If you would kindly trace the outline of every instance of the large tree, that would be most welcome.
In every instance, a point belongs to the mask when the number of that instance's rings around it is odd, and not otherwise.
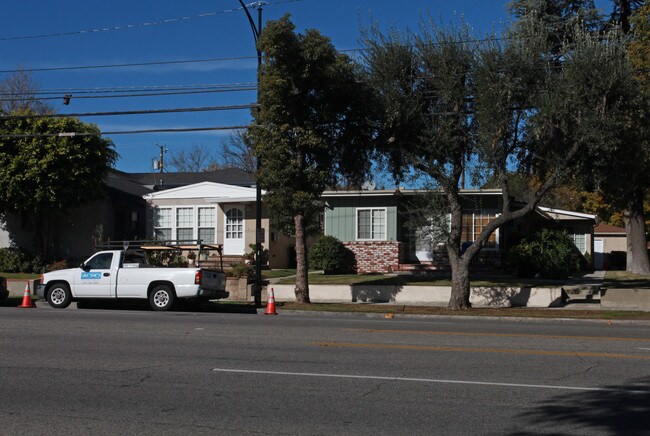
[[[39,253],[47,260],[53,218],[71,207],[75,207],[98,197],[103,191],[103,178],[117,157],[111,141],[101,137],[98,127],[72,118],[32,117],[34,113],[30,111],[18,111],[11,114],[8,118],[0,117],[0,215],[17,214],[34,232],[35,246]],[[48,136],[62,133],[76,133],[81,135]]]
[[[212,171],[216,170],[220,167],[215,157],[214,151],[204,145],[199,145],[195,144],[190,147],[171,154],[169,161],[170,166],[177,172],[189,172]]]
[[[51,106],[37,98],[38,85],[29,72],[21,67],[15,72],[3,79],[0,83],[0,112],[9,113],[21,110],[30,110],[40,114],[44,114],[52,111]]]
[[[314,30],[308,30],[303,34],[298,34],[288,16],[268,23],[259,37],[258,47],[264,54],[264,62],[260,68],[258,99],[260,110],[253,112],[254,120],[248,133],[256,155],[263,163],[256,179],[265,191],[264,202],[269,206],[273,223],[286,233],[295,235],[297,272],[295,292],[297,303],[309,303],[307,251],[306,241],[310,228],[315,228],[317,214],[321,211],[320,196],[325,189],[336,185],[342,177],[351,183],[358,183],[368,171],[373,126],[366,114],[370,106],[370,99],[365,87],[358,79],[354,64],[349,57],[336,51],[329,39]]]
[[[229,134],[222,142],[222,163],[224,167],[234,168],[238,168],[250,173],[255,173],[257,168],[257,163],[251,143],[243,130],[238,130]]]
[[[621,70],[628,74],[627,87],[618,87],[619,95],[608,93],[602,95],[610,105],[614,98],[622,98],[628,101],[618,101],[606,114],[609,121],[606,131],[596,138],[602,144],[607,140],[609,153],[603,153],[599,147],[590,147],[592,159],[580,171],[576,171],[578,181],[586,189],[596,190],[602,193],[606,202],[623,213],[627,236],[627,270],[634,273],[650,273],[650,268],[646,248],[646,234],[644,214],[644,200],[646,196],[650,170],[648,158],[648,93],[630,78],[636,76],[642,79],[644,74],[643,61],[639,62],[647,51],[647,38],[643,41],[643,29],[648,27],[647,8],[645,19],[639,19],[635,26],[631,26],[633,11],[638,10],[637,16],[643,15],[643,8],[636,9],[643,3],[635,0],[613,0],[613,11],[609,20],[605,20],[595,12],[592,0],[515,0],[510,7],[517,20],[515,28],[519,34],[531,34],[530,28],[540,23],[550,32],[549,41],[556,41],[542,55],[553,57],[560,68],[565,58],[565,49],[557,50],[557,41],[565,41],[572,45],[577,24],[583,23],[582,30],[595,34],[619,31],[627,35],[630,42],[629,56],[619,52]],[[634,72],[630,70],[630,59],[638,71]],[[612,174],[621,174],[625,177],[611,177]],[[579,83],[578,89],[584,85]]]
[[[396,175],[414,171],[439,188],[444,200],[442,204],[451,215],[450,229],[445,244],[452,272],[452,291],[449,308],[470,308],[469,266],[472,260],[487,243],[491,234],[502,225],[530,213],[547,193],[578,167],[582,159],[597,149],[605,156],[616,147],[607,141],[611,135],[598,136],[609,128],[621,94],[629,91],[625,87],[629,72],[619,67],[623,44],[615,38],[605,44],[585,31],[577,31],[558,49],[546,33],[550,28],[541,22],[536,28],[533,24],[503,38],[494,38],[481,44],[465,25],[441,28],[429,20],[417,34],[404,34],[394,31],[388,35],[376,32],[367,39],[366,61],[372,83],[378,91],[383,102],[383,115],[381,122],[380,147],[388,156]],[[461,250],[463,222],[463,196],[460,189],[462,176],[472,168],[474,181],[495,179],[502,190],[502,211],[483,230],[465,251]],[[538,181],[532,196],[523,207],[516,209],[511,206],[509,171],[513,165]],[[555,56],[545,56],[552,49]]]
[[[605,189],[609,188],[609,198],[624,207],[624,216],[627,239],[627,271],[637,274],[650,274],[650,261],[647,250],[647,230],[645,224],[645,215],[644,200],[648,194],[648,186],[650,182],[650,90],[649,72],[650,66],[650,52],[648,46],[650,42],[650,5],[644,5],[636,10],[640,2],[629,0],[619,0],[615,9],[621,23],[622,30],[631,37],[627,55],[635,68],[633,81],[637,86],[638,91],[633,101],[636,106],[636,111],[630,115],[620,132],[627,139],[627,147],[617,160],[610,162],[616,165],[607,169],[618,174],[626,174],[625,182],[612,183],[616,178],[606,177]]]

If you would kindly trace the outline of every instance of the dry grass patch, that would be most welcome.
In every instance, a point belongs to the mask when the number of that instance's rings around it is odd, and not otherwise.
[[[582,319],[623,320],[650,320],[650,312],[637,311],[591,310],[550,309],[536,308],[475,308],[464,310],[451,310],[443,307],[376,304],[323,304],[315,303],[304,305],[288,302],[276,303],[280,310],[296,310],[334,312],[372,313],[385,314],[391,313],[397,315],[402,314],[425,315],[467,316],[510,317]]]

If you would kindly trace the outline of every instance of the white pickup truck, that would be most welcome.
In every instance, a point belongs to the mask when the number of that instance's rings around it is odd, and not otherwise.
[[[43,275],[37,290],[38,296],[47,300],[50,306],[57,308],[65,308],[73,301],[85,299],[147,299],[154,310],[162,311],[171,309],[177,299],[212,299],[227,298],[229,293],[225,291],[225,272],[199,268],[179,268],[155,267],[148,264],[145,255],[124,250],[109,250],[97,252],[78,267],[50,272]]]

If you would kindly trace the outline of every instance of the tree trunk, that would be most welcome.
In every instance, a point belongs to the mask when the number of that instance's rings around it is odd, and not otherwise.
[[[452,272],[452,286],[450,299],[447,307],[454,310],[471,308],[470,297],[470,287],[469,264],[465,262],[459,257],[455,256],[455,259],[451,259],[450,255],[450,264]]]
[[[627,265],[626,270],[634,274],[650,274],[650,262],[648,257],[643,202],[643,194],[642,190],[637,190],[634,194],[634,198],[629,202],[624,214],[627,240]]]
[[[50,230],[50,224],[48,218],[41,218],[37,217],[30,220],[30,223],[33,228],[33,247],[37,254],[44,260],[49,260]]]
[[[308,283],[308,263],[306,241],[305,216],[301,214],[298,214],[294,216],[296,244],[295,248],[296,254],[296,264],[297,268],[296,281],[296,285],[294,290],[296,298],[296,302],[300,304],[306,304],[310,303]]]

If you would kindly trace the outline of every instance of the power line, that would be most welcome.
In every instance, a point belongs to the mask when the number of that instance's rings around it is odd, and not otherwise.
[[[32,39],[36,39],[56,37],[76,35],[98,33],[119,30],[125,30],[155,26],[186,21],[215,16],[221,14],[233,12],[242,9],[240,6],[239,8],[203,13],[192,16],[186,16],[159,20],[140,23],[105,27],[102,28],[88,29],[76,31],[42,34],[20,36],[0,37],[0,41],[10,41]]]
[[[33,72],[68,71],[73,70],[98,69],[119,68],[125,68],[162,65],[171,65],[193,63],[222,62],[257,59],[257,56],[241,56],[239,57],[209,58],[171,61],[158,61],[134,63],[111,64],[89,65],[62,67],[52,67],[23,69],[0,70],[0,73]]]
[[[119,86],[95,87],[65,88],[41,88],[33,93],[35,95],[58,94],[67,93],[84,94],[110,92],[110,93],[129,92],[169,91],[203,89],[211,89],[232,88],[257,86],[256,82],[234,82],[225,84],[191,84],[145,85]],[[16,92],[0,92],[0,96],[5,95],[14,96]]]
[[[190,128],[179,128],[157,129],[148,129],[125,131],[90,132],[65,132],[53,133],[31,134],[1,134],[0,139],[21,138],[33,138],[56,137],[82,137],[108,135],[137,134],[156,133],[171,133],[194,132],[211,131],[234,130],[248,129],[248,126],[242,125],[237,126],[200,127]]]
[[[187,95],[213,93],[248,91],[253,91],[257,90],[257,87],[242,88],[207,90],[185,91],[172,92],[142,93],[127,94],[107,95],[70,95],[69,98],[80,99],[98,99],[117,98],[140,97],[166,96],[171,95]],[[59,96],[47,97],[19,98],[4,98],[0,97],[0,101],[20,101],[31,100],[35,101],[50,100],[59,100],[67,97],[64,95],[57,95]]]
[[[207,12],[191,16],[186,16],[157,20],[134,24],[120,25],[74,31],[43,34],[4,37],[0,37],[0,41],[9,41],[58,37],[66,36],[92,34],[113,31],[152,27],[162,25],[182,22],[205,18],[238,11],[245,9],[239,6],[238,8]],[[267,3],[267,5],[276,5],[286,3],[297,2],[303,0],[285,0],[271,3]]]
[[[43,114],[21,115],[4,115],[0,116],[0,120],[16,120],[23,119],[46,118],[59,118],[82,117],[107,116],[128,115],[141,115],[167,113],[197,112],[216,111],[228,110],[249,109],[259,107],[259,104],[248,104],[246,105],[214,106],[164,109],[121,111],[99,112],[76,113],[60,114]]]

